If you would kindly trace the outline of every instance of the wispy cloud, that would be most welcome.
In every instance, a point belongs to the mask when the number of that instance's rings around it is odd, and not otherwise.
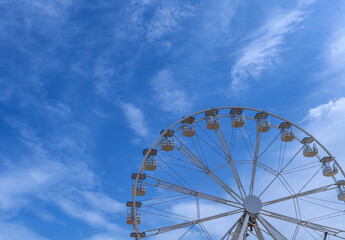
[[[146,124],[144,112],[139,108],[130,103],[123,102],[119,104],[121,108],[128,124],[131,129],[137,134],[141,137],[147,137],[149,133],[149,129]]]
[[[194,98],[193,94],[188,94],[185,91],[173,77],[173,74],[168,70],[163,70],[158,72],[150,82],[151,89],[154,93],[154,97],[155,103],[159,106],[161,110],[172,113],[177,114],[182,114],[190,111],[193,105]]]
[[[93,209],[88,209],[87,207],[83,207],[71,200],[66,198],[60,198],[55,201],[58,206],[69,215],[72,217],[84,222],[86,222],[90,225],[101,229],[105,229],[114,232],[124,230],[116,224],[109,221],[108,221],[104,215],[98,212]]]
[[[181,25],[181,21],[185,20],[188,17],[192,16],[195,8],[192,4],[186,3],[182,1],[166,0],[160,1],[152,1],[148,0],[144,1],[133,0],[127,10],[129,15],[128,20],[128,26],[130,29],[132,37],[137,39],[138,38],[144,37],[148,42],[152,43],[160,39],[168,34],[182,29]]]
[[[345,28],[344,28],[334,33],[331,39],[328,50],[328,56],[329,64],[336,69],[340,69],[344,70],[345,62],[344,56],[345,54]]]
[[[283,46],[286,35],[294,31],[297,24],[302,21],[305,16],[304,12],[298,9],[293,10],[285,13],[277,13],[269,18],[265,24],[256,32],[251,37],[252,41],[240,51],[240,56],[233,66],[231,72],[231,80],[230,91],[232,95],[238,95],[249,88],[250,82],[253,79],[257,79],[263,71],[276,63],[280,54],[283,49]]]
[[[317,80],[321,79],[325,81],[325,86],[322,90],[326,89],[330,92],[334,92],[336,88],[343,91],[345,84],[344,78],[345,72],[345,61],[344,57],[345,53],[345,28],[342,26],[338,28],[331,33],[329,39],[325,42],[324,49],[321,54],[324,61],[324,69],[319,72],[316,76]]]
[[[155,12],[151,20],[147,26],[147,37],[148,41],[153,41],[160,38],[166,34],[176,31],[181,29],[180,21],[192,15],[194,8],[192,5],[185,3],[177,1],[164,1],[164,3],[159,6]]]
[[[8,223],[0,221],[0,230],[1,228],[0,240],[7,240],[11,239],[12,240],[48,240],[48,239],[41,236],[34,232],[28,228],[20,224],[14,223]]]
[[[59,221],[54,215],[50,215],[44,208],[45,214],[40,214],[40,208],[36,212],[34,202],[40,202],[44,206],[48,204],[57,206],[63,212],[67,215],[77,220],[84,222],[92,227],[105,231],[118,232],[125,232],[117,223],[110,221],[116,216],[122,216],[122,204],[108,196],[103,192],[95,189],[99,184],[98,180],[94,172],[90,169],[86,163],[89,157],[85,152],[85,147],[83,143],[78,144],[72,139],[66,141],[65,137],[61,138],[57,137],[51,146],[48,141],[44,141],[37,135],[36,131],[18,120],[9,119],[8,123],[17,133],[18,138],[29,150],[23,155],[18,155],[15,164],[8,164],[1,169],[0,182],[0,190],[3,194],[0,197],[0,213],[16,216],[19,211],[24,208],[33,209],[32,213],[38,213],[37,215],[46,221]],[[23,238],[6,238],[9,239],[25,239]]]
[[[332,154],[333,154],[340,159],[343,166],[345,163],[341,157],[345,155],[344,147],[342,146],[343,142],[343,136],[345,135],[345,131],[343,126],[345,121],[345,97],[329,101],[328,103],[322,104],[313,108],[309,110],[307,115],[305,125],[306,129],[312,133],[315,137],[319,139],[324,146],[330,150]]]

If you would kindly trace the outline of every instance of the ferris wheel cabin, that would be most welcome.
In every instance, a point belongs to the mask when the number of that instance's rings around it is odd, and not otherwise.
[[[345,201],[345,180],[340,180],[335,184],[338,185],[337,193],[338,197],[339,200],[341,201]]]
[[[322,167],[322,172],[324,176],[329,177],[335,176],[338,172],[338,168],[336,166],[334,162],[333,161],[333,166],[331,166],[331,162],[334,160],[330,157],[325,157],[320,160],[320,161],[322,164],[321,169]]]
[[[161,142],[161,150],[164,151],[173,151],[175,145],[173,135],[174,137],[174,131],[172,130],[167,130],[165,134],[163,136]],[[162,130],[161,133],[161,134],[166,131],[164,130]]]
[[[310,137],[306,137],[301,140],[302,145],[303,144],[304,144],[303,151],[303,155],[306,157],[313,157],[317,155],[318,151],[316,144],[314,143],[312,148],[310,145],[314,140],[314,139]]]
[[[182,136],[187,137],[193,137],[195,135],[196,129],[194,125],[193,124],[195,120],[195,118],[193,117],[189,117],[184,119],[180,122],[183,124],[182,131]]]
[[[157,169],[157,161],[155,157],[157,153],[157,149],[151,149],[151,150],[148,155],[144,162],[144,170],[152,171]],[[149,149],[144,149],[143,154],[145,157],[149,150]]]

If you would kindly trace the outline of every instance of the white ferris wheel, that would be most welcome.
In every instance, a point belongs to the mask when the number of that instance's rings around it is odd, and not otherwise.
[[[223,240],[232,239],[345,239],[345,173],[334,157],[317,139],[297,125],[277,115],[260,110],[244,107],[219,107],[198,112],[183,118],[162,132],[150,148],[143,151],[144,156],[138,172],[132,175],[132,201],[128,202],[127,224],[133,225],[133,231],[130,235],[135,239],[219,239]]]

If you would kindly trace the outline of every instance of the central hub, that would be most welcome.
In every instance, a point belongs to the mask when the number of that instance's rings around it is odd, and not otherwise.
[[[256,214],[259,213],[262,208],[262,203],[259,197],[258,197],[254,195],[248,195],[244,200],[244,207],[246,211],[252,214]]]

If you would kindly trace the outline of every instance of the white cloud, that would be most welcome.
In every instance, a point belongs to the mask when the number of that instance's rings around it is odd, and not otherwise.
[[[102,192],[95,190],[99,183],[94,173],[86,164],[88,157],[85,152],[85,147],[83,143],[77,144],[72,138],[70,142],[63,138],[56,138],[53,144],[54,148],[40,138],[33,129],[21,122],[13,119],[8,119],[8,122],[12,128],[18,132],[18,138],[31,150],[23,156],[17,155],[16,164],[8,164],[1,169],[0,182],[0,213],[11,213],[11,217],[15,217],[20,210],[24,208],[31,210],[44,220],[49,221],[60,221],[43,207],[50,204],[58,206],[64,213],[73,218],[88,224],[93,228],[100,229],[109,232],[125,231],[117,224],[107,219],[122,216],[123,204],[113,199]],[[36,205],[31,202],[38,202],[42,203],[40,209],[36,209]],[[68,151],[67,155],[63,155],[65,151]],[[81,125],[79,129],[83,129]]]
[[[282,50],[282,46],[284,42],[284,37],[288,34],[293,32],[296,24],[302,21],[305,14],[300,10],[296,9],[282,14],[277,14],[269,18],[267,22],[252,36],[253,40],[245,47],[241,50],[240,57],[236,62],[232,68],[231,73],[232,83],[231,81],[230,91],[232,95],[237,95],[249,88],[250,80],[258,78],[263,71],[277,62],[279,55]]]
[[[149,129],[146,124],[145,119],[144,112],[139,108],[133,105],[133,104],[123,102],[119,104],[125,116],[130,128],[137,134],[142,137],[146,137],[149,133]]]
[[[118,213],[123,211],[123,203],[118,202],[102,193],[85,191],[83,194],[88,203],[92,206],[92,208],[102,212],[114,214],[114,213]]]
[[[345,169],[345,161],[343,156],[345,156],[345,150],[343,145],[345,133],[344,122],[345,124],[345,97],[336,100],[332,100],[325,104],[322,104],[316,107],[309,110],[307,116],[306,129],[320,141],[337,159]]]
[[[69,215],[74,218],[78,219],[89,224],[90,226],[108,230],[111,231],[123,231],[123,229],[116,224],[109,221],[105,216],[94,209],[93,208],[89,209],[87,207],[83,207],[77,202],[71,200],[66,198],[58,198],[60,199],[55,199],[56,204],[64,211]]]
[[[48,239],[41,236],[40,236],[31,230],[24,226],[20,224],[1,222],[0,220],[0,228],[1,232],[0,236],[0,240],[46,240]]]
[[[169,0],[155,1],[148,0],[142,1],[133,0],[129,5],[127,11],[127,19],[128,23],[126,27],[130,30],[131,34],[131,39],[137,39],[142,36],[146,38],[147,41],[151,43],[155,42],[165,36],[165,35],[182,29],[181,21],[188,17],[193,15],[194,7],[187,3],[180,1]]]
[[[176,1],[166,1],[159,6],[155,12],[153,17],[147,26],[147,37],[148,41],[153,41],[162,37],[166,34],[180,29],[181,27],[179,21],[189,16],[191,16],[194,9],[194,7],[188,4],[184,3],[183,4]]]
[[[333,34],[332,39],[332,41],[330,43],[328,51],[329,51],[328,57],[330,65],[334,66],[335,68],[339,68],[339,67],[343,68],[345,65],[345,61],[344,57],[345,53],[345,29],[343,29]]]
[[[324,88],[328,89],[333,92],[335,87],[342,90],[345,86],[345,77],[344,79],[345,71],[345,57],[344,59],[345,51],[345,29],[343,26],[332,33],[330,37],[326,42],[325,49],[322,53],[324,60],[325,64],[325,68],[321,72],[316,75],[316,79],[323,78],[325,82],[325,86]]]
[[[163,70],[158,72],[150,82],[150,85],[154,93],[155,102],[163,111],[172,113],[176,114],[180,114],[188,112],[191,110],[193,103],[193,95],[186,93],[183,89],[173,77],[172,73],[168,70]]]

